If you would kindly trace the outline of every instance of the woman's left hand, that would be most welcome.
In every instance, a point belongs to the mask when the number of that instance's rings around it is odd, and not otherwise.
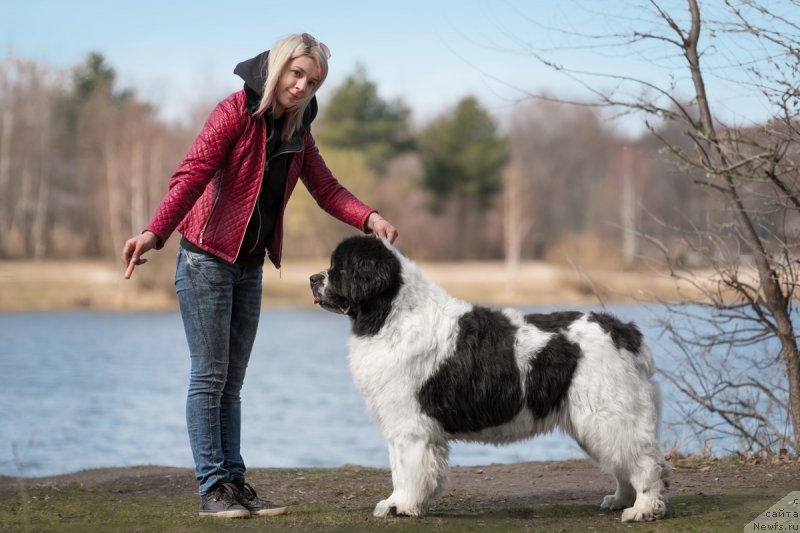
[[[389,222],[381,217],[377,212],[373,212],[369,217],[367,221],[367,229],[373,232],[377,236],[387,239],[391,244],[398,238],[398,233],[395,227]]]

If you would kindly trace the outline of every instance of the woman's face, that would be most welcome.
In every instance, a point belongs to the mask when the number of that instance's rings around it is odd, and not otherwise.
[[[289,63],[280,77],[276,89],[276,102],[274,106],[273,115],[277,118],[281,116],[285,110],[292,108],[315,91],[319,83],[318,67],[315,61],[306,55],[294,59]]]

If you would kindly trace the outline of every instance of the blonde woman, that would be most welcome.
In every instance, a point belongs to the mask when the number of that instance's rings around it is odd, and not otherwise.
[[[121,254],[128,279],[136,266],[147,263],[143,255],[153,248],[160,249],[176,228],[181,236],[175,283],[191,358],[191,370],[186,409],[187,424],[199,487],[200,515],[231,518],[284,513],[286,507],[260,498],[245,479],[246,468],[240,452],[241,416],[240,393],[255,336],[261,308],[262,271],[266,257],[279,269],[282,255],[284,210],[299,178],[321,207],[332,216],[359,229],[394,241],[399,233],[373,209],[361,202],[336,180],[321,157],[309,128],[317,113],[315,94],[327,77],[330,52],[326,45],[306,33],[290,35],[278,41],[270,50],[237,65],[234,72],[244,80],[244,89],[232,94],[217,105],[170,180],[169,189],[143,233],[126,241]]]

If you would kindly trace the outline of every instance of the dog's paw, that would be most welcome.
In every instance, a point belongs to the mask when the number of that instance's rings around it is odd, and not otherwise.
[[[640,522],[657,520],[663,517],[666,512],[666,506],[663,502],[659,502],[651,506],[643,507],[631,507],[624,510],[621,517],[621,522]]]
[[[632,507],[624,510],[621,517],[621,522],[638,522],[651,521],[655,520],[654,514],[650,511]]]
[[[633,501],[624,501],[615,494],[605,496],[600,506],[601,509],[605,509],[614,510],[624,509],[632,505]]]
[[[376,506],[373,513],[374,516],[383,518],[386,517],[411,516],[422,516],[422,512],[416,508],[396,502],[392,498],[388,498],[379,502]]]
[[[379,502],[376,506],[374,510],[373,515],[380,518],[397,516],[397,506],[392,504],[388,498]]]

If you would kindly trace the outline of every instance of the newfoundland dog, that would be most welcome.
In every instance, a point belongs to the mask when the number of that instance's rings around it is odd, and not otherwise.
[[[353,324],[349,342],[349,368],[371,414],[388,443],[394,492],[375,507],[374,516],[425,514],[433,498],[442,491],[447,477],[449,441],[460,440],[502,444],[558,429],[572,436],[590,457],[617,480],[616,492],[603,498],[601,509],[623,509],[622,521],[644,521],[662,518],[666,511],[665,490],[671,469],[657,446],[661,401],[653,379],[654,363],[637,327],[605,313],[561,312],[525,315],[513,309],[489,309],[459,300],[424,278],[416,265],[385,241],[374,237],[350,237],[339,244],[332,254],[330,268],[309,278],[315,302],[327,310],[349,316]]]

